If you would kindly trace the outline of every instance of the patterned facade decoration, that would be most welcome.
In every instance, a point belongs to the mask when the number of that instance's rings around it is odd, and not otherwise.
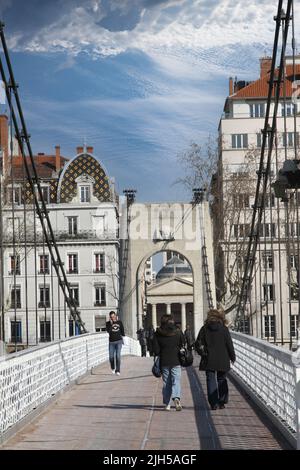
[[[44,179],[40,180],[41,184],[45,184],[49,185],[49,202],[53,204],[57,202],[57,189],[58,183],[57,179],[45,180]],[[31,189],[30,184],[29,182],[26,182],[25,187],[25,200],[26,204],[32,204],[33,202],[33,197]],[[22,204],[23,202],[23,196],[22,198]]]
[[[56,202],[67,203],[71,202],[74,197],[76,197],[77,191],[77,186],[76,179],[80,176],[85,174],[91,177],[95,180],[95,184],[93,186],[93,195],[101,202],[107,202],[112,201],[111,191],[108,178],[100,164],[91,154],[80,154],[70,162],[62,174],[59,186],[60,186],[58,196],[59,200]]]

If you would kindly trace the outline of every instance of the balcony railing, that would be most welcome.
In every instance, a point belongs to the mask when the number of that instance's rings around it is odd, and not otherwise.
[[[76,241],[85,240],[117,240],[118,236],[118,230],[106,230],[102,232],[97,230],[80,230],[75,234],[71,234],[66,230],[53,230],[55,240],[59,242],[64,241],[68,241],[72,240]],[[42,232],[38,231],[34,234],[32,230],[28,229],[26,232],[26,241],[30,243],[31,242],[43,243],[43,236]],[[12,243],[12,232],[8,232],[3,235],[3,241],[6,245]],[[24,233],[20,233],[16,235],[18,244],[25,241]]]

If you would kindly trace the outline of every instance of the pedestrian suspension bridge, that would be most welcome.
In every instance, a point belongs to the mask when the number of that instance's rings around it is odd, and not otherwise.
[[[151,375],[152,358],[143,358],[134,332],[141,326],[140,310],[138,306],[141,266],[146,258],[166,248],[176,250],[176,237],[151,237],[151,241],[135,243],[130,237],[130,225],[134,208],[134,193],[127,194],[126,230],[128,234],[121,248],[120,303],[120,315],[124,314],[125,329],[129,332],[128,343],[122,350],[121,376],[112,375],[108,362],[108,338],[106,333],[92,333],[87,331],[76,304],[48,213],[34,159],[16,82],[4,34],[4,24],[0,24],[0,36],[3,53],[0,60],[0,75],[5,87],[8,104],[11,140],[13,130],[23,159],[24,179],[31,194],[35,215],[42,230],[43,242],[51,257],[51,274],[57,283],[61,297],[62,311],[68,311],[76,326],[77,336],[61,338],[46,344],[38,344],[0,357],[0,439],[3,449],[115,449],[173,450],[222,449],[300,449],[300,364],[299,349],[285,348],[276,341],[263,339],[251,329],[251,287],[260,270],[258,253],[265,242],[260,235],[260,227],[268,213],[264,203],[271,184],[271,166],[276,138],[277,109],[285,79],[284,57],[291,24],[294,48],[293,2],[279,0],[275,24],[275,36],[269,84],[269,92],[262,139],[260,163],[257,173],[257,185],[241,289],[234,308],[235,325],[231,332],[236,352],[237,359],[230,373],[230,401],[224,410],[210,411],[206,398],[206,388],[203,373],[198,371],[198,357],[193,366],[183,371],[182,386],[182,412],[165,411],[161,398],[161,381]],[[193,267],[195,287],[194,302],[197,307],[195,326],[196,334],[205,319],[204,311],[216,305],[214,272],[212,257],[212,236],[208,213],[208,204],[201,191],[195,190],[189,214],[198,213],[200,230],[197,254],[187,248],[184,253]],[[1,339],[5,344],[5,310],[2,280],[1,285]],[[25,256],[31,242],[26,240],[26,201],[23,197],[25,227],[23,240]],[[294,191],[298,202],[298,185],[290,182],[283,189]],[[12,244],[14,255],[17,243],[13,229]],[[18,299],[15,289],[14,306],[16,312]],[[184,252],[184,239],[178,242]],[[297,147],[293,163],[297,164]],[[16,288],[16,278],[14,269],[13,282]],[[14,210],[12,204],[12,220],[14,225]],[[3,281],[3,261],[0,268]],[[298,237],[296,248],[300,254]],[[12,174],[10,184],[14,184]]]

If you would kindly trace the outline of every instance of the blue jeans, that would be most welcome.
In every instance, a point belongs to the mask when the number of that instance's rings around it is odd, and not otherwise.
[[[164,405],[168,405],[171,399],[178,398],[180,399],[181,395],[181,366],[175,366],[173,367],[162,367],[163,389],[162,388],[163,400]]]
[[[228,386],[226,376],[226,372],[217,371],[211,370],[206,370],[207,388],[208,399],[210,406],[214,407],[219,404],[224,404],[228,402]]]
[[[121,349],[123,343],[121,339],[120,341],[116,341],[112,342],[109,343],[109,358],[112,371],[113,370],[115,369],[115,372],[120,372],[121,354]]]

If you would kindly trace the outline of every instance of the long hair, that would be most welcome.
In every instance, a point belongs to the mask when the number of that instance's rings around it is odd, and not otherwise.
[[[225,313],[223,309],[211,309],[208,311],[207,318],[205,321],[205,325],[206,324],[213,322],[217,322],[222,324],[225,326],[227,325],[227,321],[225,317]]]

